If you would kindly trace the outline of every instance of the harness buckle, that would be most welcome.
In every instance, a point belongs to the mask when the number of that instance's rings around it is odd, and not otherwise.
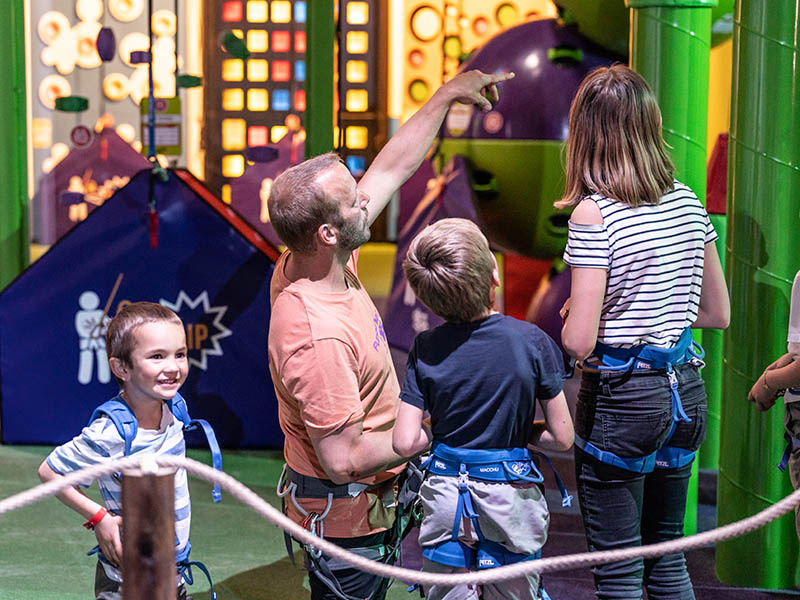
[[[464,490],[468,489],[469,472],[468,472],[464,463],[461,462],[458,477],[458,486],[460,490]]]
[[[677,377],[670,364],[667,371],[667,375],[670,383],[670,387],[674,390],[677,390],[679,385]]]

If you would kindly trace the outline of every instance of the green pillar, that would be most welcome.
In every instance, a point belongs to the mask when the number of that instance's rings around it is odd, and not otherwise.
[[[308,158],[331,151],[333,147],[333,101],[334,79],[334,45],[335,37],[334,0],[314,0],[307,3],[307,17],[306,28],[308,40],[306,57],[307,63],[305,127],[306,131],[305,153]]]
[[[5,91],[0,97],[0,138],[4,141],[5,155],[0,164],[0,291],[27,266],[29,259],[28,211],[27,167],[25,47],[24,0],[6,0],[0,10],[0,51],[0,81],[4,82]]]
[[[676,178],[693,189],[701,201],[705,204],[706,179],[706,151],[711,23],[711,10],[719,0],[626,0],[626,5],[630,10],[630,66],[644,77],[653,89],[662,111],[664,137],[671,150],[671,156],[676,167]],[[694,461],[687,502],[685,533],[696,533],[697,517],[697,461]]]
[[[699,468],[717,471],[719,467],[719,445],[722,403],[723,341],[723,330],[709,329],[702,332],[702,344],[709,362],[702,372],[706,388],[708,409],[707,410],[707,427],[706,438],[698,454]],[[727,220],[727,215],[711,214],[710,219],[718,235],[716,246],[723,268],[725,267]]]
[[[734,13],[733,70],[728,181],[728,239],[727,270],[732,306],[731,326],[725,333],[725,351],[720,461],[718,482],[717,515],[719,525],[736,521],[762,510],[791,492],[789,476],[774,468],[784,449],[781,401],[766,413],[759,412],[745,399],[748,391],[765,366],[785,352],[791,282],[800,265],[800,54],[800,4],[795,0],[740,0]],[[750,534],[716,546],[716,572],[720,580],[735,585],[773,589],[792,588],[800,583],[798,576],[798,543],[792,513]]]

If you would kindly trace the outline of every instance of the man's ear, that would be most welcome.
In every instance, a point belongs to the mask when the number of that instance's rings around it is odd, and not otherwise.
[[[327,246],[335,246],[338,241],[338,228],[333,225],[328,223],[324,223],[317,229],[317,238],[322,245]]]
[[[112,371],[116,378],[123,381],[128,381],[129,377],[130,379],[129,369],[122,360],[117,357],[109,357],[109,364]]]

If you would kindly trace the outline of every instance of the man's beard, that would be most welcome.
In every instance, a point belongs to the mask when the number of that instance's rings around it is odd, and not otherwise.
[[[344,250],[351,252],[358,248],[369,240],[371,233],[369,228],[366,223],[366,219],[357,219],[359,220],[348,221],[344,222],[339,228],[339,247]]]

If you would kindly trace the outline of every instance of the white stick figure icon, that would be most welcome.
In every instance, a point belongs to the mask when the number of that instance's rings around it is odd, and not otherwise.
[[[106,383],[110,381],[110,373],[105,348],[105,337],[106,327],[109,319],[99,307],[100,301],[99,297],[94,291],[86,290],[80,296],[78,302],[80,309],[75,316],[75,328],[79,336],[79,345],[80,355],[79,359],[78,380],[81,384],[88,384],[92,379],[95,361],[97,366],[97,378],[100,383]]]

